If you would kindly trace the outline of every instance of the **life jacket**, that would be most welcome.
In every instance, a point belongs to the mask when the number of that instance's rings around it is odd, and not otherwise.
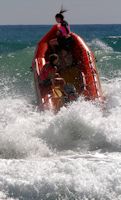
[[[59,26],[59,30],[61,33],[61,37],[67,37],[70,32],[70,27],[66,21],[64,21],[60,23]]]
[[[40,78],[42,81],[53,78],[53,77],[55,74],[57,70],[55,66],[52,66],[48,63],[46,63],[43,67],[40,73]]]

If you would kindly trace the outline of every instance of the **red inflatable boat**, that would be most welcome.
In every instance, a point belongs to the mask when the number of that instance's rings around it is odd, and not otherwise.
[[[59,72],[58,70],[59,76],[63,78],[68,86],[73,87],[75,92],[76,92],[77,97],[81,96],[81,95],[85,97],[86,100],[94,100],[98,99],[99,101],[103,101],[103,96],[99,78],[95,63],[95,58],[92,52],[81,37],[76,34],[72,32],[71,31],[71,36],[73,39],[73,47],[70,52],[66,52],[64,56],[61,52],[61,50],[57,53],[59,57]],[[40,74],[43,67],[48,60],[49,53],[50,51],[48,43],[50,40],[56,37],[56,33],[58,29],[58,25],[54,25],[50,31],[40,40],[35,51],[35,54],[32,65],[34,73],[34,77],[39,106],[43,110],[47,109],[51,109],[55,111],[56,112],[57,111],[63,106],[69,104],[67,103],[73,100],[73,98],[68,100],[68,97],[64,95],[61,89],[59,84],[54,86],[55,85],[51,85],[49,88],[43,87],[40,83]]]

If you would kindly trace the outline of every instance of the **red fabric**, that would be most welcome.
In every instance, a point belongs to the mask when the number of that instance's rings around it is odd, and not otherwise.
[[[58,28],[61,33],[61,35],[62,37],[67,37],[70,32],[70,26],[69,25],[67,26],[68,32],[67,31],[66,28],[60,24],[58,25]],[[68,33],[69,32],[69,33]]]
[[[53,77],[56,72],[56,67],[50,66],[45,66],[47,65],[43,66],[43,67],[40,73],[40,78],[41,80],[45,80],[49,78]]]

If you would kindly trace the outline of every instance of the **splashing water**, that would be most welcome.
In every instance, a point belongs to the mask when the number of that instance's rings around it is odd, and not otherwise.
[[[120,89],[121,79],[115,79],[109,82],[104,82],[105,94],[107,98],[107,108],[103,113],[100,107],[89,102],[85,102],[82,98],[67,107],[67,108],[63,107],[60,112],[56,115],[50,112],[46,112],[42,113],[38,112],[35,106],[29,103],[23,98],[8,97],[0,100],[0,133],[1,137],[0,144],[0,155],[1,159],[0,170],[0,185],[1,189],[0,198],[5,199],[64,199],[105,199],[110,198],[116,199],[120,199],[120,187],[119,183],[121,178],[120,173],[120,153],[121,149],[120,132],[121,128],[120,121],[121,114],[119,110],[120,106],[121,91]]]
[[[28,72],[29,61],[33,51],[33,47],[23,49],[23,45],[21,45],[21,50],[13,52],[7,52],[7,55],[2,54],[0,57],[1,66],[0,70],[1,72],[0,76],[1,80],[0,87],[0,172],[0,199],[13,200],[51,200],[55,199],[60,200],[103,200],[107,199],[112,200],[120,200],[121,198],[121,139],[121,125],[120,121],[121,117],[121,83],[120,60],[121,56],[120,52],[116,52],[113,47],[104,41],[100,38],[96,40],[91,39],[90,46],[94,49],[98,60],[98,64],[101,77],[102,86],[106,100],[104,110],[96,103],[88,102],[81,98],[66,107],[63,107],[55,116],[51,111],[39,112],[37,108],[35,93],[31,72]],[[114,40],[115,38],[108,38]],[[9,48],[14,48],[9,46]],[[111,72],[109,76],[109,71]]]

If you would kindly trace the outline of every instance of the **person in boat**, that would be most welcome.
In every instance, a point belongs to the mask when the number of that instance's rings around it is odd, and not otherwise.
[[[43,67],[40,73],[40,80],[39,82],[42,87],[47,88],[47,90],[52,87],[53,88],[59,88],[59,89],[62,94],[62,97],[63,95],[65,101],[68,102],[74,100],[78,99],[77,98],[77,95],[76,90],[74,86],[65,82],[64,78],[61,77],[59,73],[57,73],[58,57],[58,55],[56,54],[51,54],[49,57],[49,62],[46,63]]]
[[[64,79],[64,78],[61,77],[59,73],[56,73],[55,77],[54,78],[53,80],[52,78],[52,88],[53,86],[55,93],[58,95],[56,96],[60,96],[58,94],[58,90],[61,92],[63,99],[64,102],[67,103],[71,101],[73,101],[77,99],[78,97],[78,93],[77,95],[76,89],[73,84],[67,83],[66,82]]]
[[[39,80],[40,85],[42,85],[46,87],[46,86],[50,86],[52,83],[52,79],[54,78],[57,71],[57,69],[58,59],[59,59],[57,54],[51,54],[49,57],[49,61],[44,65],[40,73],[40,82]]]
[[[64,49],[62,50],[70,51],[72,47],[73,41],[73,40],[70,34],[71,30],[70,32],[70,27],[67,21],[64,20],[64,16],[63,13],[67,11],[65,10],[61,10],[60,12],[55,15],[56,22],[58,23],[58,30],[56,34],[56,38],[53,39],[49,41],[50,46],[53,48],[56,46],[59,46],[59,49]]]

